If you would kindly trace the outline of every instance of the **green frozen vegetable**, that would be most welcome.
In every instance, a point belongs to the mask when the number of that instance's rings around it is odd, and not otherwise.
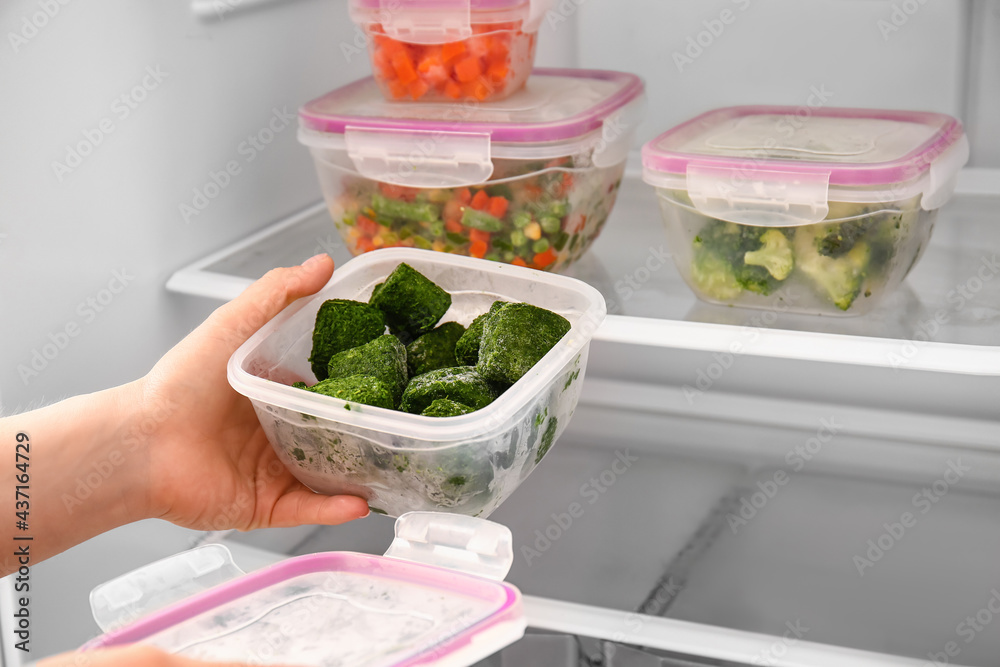
[[[326,379],[308,388],[308,391],[333,397],[352,402],[389,409],[394,409],[395,405],[391,388],[379,378],[357,375],[347,377]]]
[[[327,368],[330,358],[338,352],[362,345],[380,336],[385,332],[386,318],[380,310],[362,302],[343,299],[332,299],[324,302],[317,312],[312,339],[312,350],[309,359],[314,374],[319,381],[327,378]]]
[[[476,368],[483,377],[494,382],[513,384],[532,368],[571,328],[569,321],[554,312],[525,303],[507,303],[491,314],[484,323]]]
[[[826,226],[822,224],[797,227],[794,242],[797,268],[809,278],[818,291],[840,309],[846,311],[852,304],[860,292],[868,271],[871,257],[871,248],[866,241],[855,242],[851,250],[839,257],[831,257],[822,252],[821,245],[826,236]]]
[[[391,199],[381,194],[372,195],[372,208],[376,215],[391,218],[396,218],[430,223],[439,220],[439,207],[429,202],[417,203],[419,202],[410,203],[395,199]]]
[[[868,232],[876,222],[874,217],[864,217],[822,226],[822,235],[817,241],[817,249],[822,256],[839,257],[851,251],[855,246]]]
[[[718,220],[711,220],[699,232],[694,241],[694,255],[692,263],[692,280],[708,297],[720,300],[730,300],[738,296],[742,289],[765,295],[770,294],[784,278],[774,276],[765,263],[781,275],[783,269],[782,244],[787,247],[787,239],[781,229],[737,224]],[[770,249],[762,237],[769,232],[775,232],[768,236]],[[752,262],[757,264],[746,261],[749,253]],[[776,235],[783,237],[783,241],[778,239]]]
[[[456,322],[447,322],[420,337],[408,345],[405,350],[407,367],[410,376],[416,376],[437,369],[457,366],[455,351],[456,344],[465,332],[465,327]]]
[[[472,367],[455,367],[436,370],[411,378],[400,403],[400,410],[420,415],[435,399],[446,398],[477,410],[490,404],[496,397],[496,393],[490,384]]]
[[[377,378],[383,381],[391,390],[393,397],[393,407],[398,404],[408,379],[406,350],[396,337],[386,334],[360,346],[340,352],[331,357],[328,367],[328,379],[343,378],[357,375]]]
[[[399,336],[406,344],[432,330],[451,305],[452,300],[450,294],[407,264],[401,262],[386,279],[382,286],[371,298],[370,304],[383,312],[391,332]]]
[[[426,409],[421,412],[421,416],[437,417],[442,418],[463,415],[474,411],[473,409],[465,405],[446,398],[435,399]]]
[[[760,240],[763,245],[760,249],[746,252],[744,256],[744,260],[747,265],[764,267],[777,281],[785,280],[791,272],[794,264],[791,245],[787,236],[777,229],[769,229],[761,235]]]
[[[474,366],[478,362],[480,342],[485,319],[507,302],[501,301],[495,301],[491,306],[489,311],[475,318],[465,332],[456,343],[455,350],[455,358],[459,365]]]
[[[476,210],[470,207],[464,210],[461,220],[461,224],[479,230],[489,232],[500,232],[504,227],[504,223],[498,218],[487,213]]]
[[[381,289],[384,284],[384,283],[380,282],[374,286],[372,293],[371,298],[374,298],[378,293]]]

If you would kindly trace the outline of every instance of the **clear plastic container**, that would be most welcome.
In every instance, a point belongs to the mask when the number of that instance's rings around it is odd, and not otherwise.
[[[418,665],[465,667],[521,638],[526,626],[519,590],[503,581],[513,560],[510,531],[501,525],[468,517],[436,513],[410,513],[396,521],[396,537],[384,557],[339,551],[294,557],[247,575],[237,568],[223,545],[208,545],[158,561],[95,588],[91,595],[92,610],[106,633],[84,646],[85,650],[142,643],[191,659],[259,664],[296,664],[320,667],[400,667]],[[213,586],[199,585],[206,576],[213,578]]]
[[[556,272],[580,258],[598,236],[615,202],[632,137],[643,112],[643,84],[631,74],[580,70],[539,70],[522,91],[503,101],[469,106],[388,103],[381,99],[373,79],[362,80],[305,105],[300,114],[300,141],[310,148],[329,211],[347,247],[354,255],[383,247],[415,247],[489,259]]]
[[[532,471],[566,427],[579,399],[591,337],[606,315],[605,301],[597,290],[577,280],[498,263],[414,249],[391,249],[365,254],[338,268],[329,284],[316,295],[293,305],[251,337],[231,358],[227,372],[233,388],[251,399],[265,433],[283,462],[299,480],[316,491],[329,494],[352,494],[366,498],[373,511],[396,516],[413,510],[437,510],[487,517]],[[522,301],[557,312],[569,320],[573,328],[527,374],[487,407],[459,417],[433,418],[352,403],[290,387],[293,381],[315,382],[308,360],[316,312],[325,299],[342,298],[367,301],[373,290],[401,261],[409,264],[452,294],[452,305],[441,321],[456,321],[466,326],[495,300]]]
[[[549,0],[358,0],[352,0],[350,6],[351,17],[365,32],[375,80],[386,99],[456,102],[479,102],[502,99],[522,88],[529,76],[534,62],[537,33],[542,19],[554,2]]]
[[[952,196],[957,174],[968,158],[969,147],[960,122],[946,115],[920,112],[799,107],[732,107],[708,112],[653,139],[643,147],[644,180],[657,189],[672,255],[683,278],[699,298],[710,303],[825,315],[862,315],[903,281],[928,243],[939,207]]]

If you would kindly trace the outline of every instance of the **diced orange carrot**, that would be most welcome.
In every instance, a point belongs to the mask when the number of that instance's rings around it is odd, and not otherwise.
[[[498,36],[491,42],[490,50],[488,57],[490,61],[495,64],[505,64],[509,61],[510,55],[510,49],[509,40],[504,37]]]
[[[430,85],[422,79],[418,79],[409,85],[409,92],[411,97],[415,100],[419,99],[425,95],[430,89]]]
[[[507,211],[509,203],[507,199],[501,196],[490,197],[489,204],[486,211],[491,215],[497,218],[503,218]]]
[[[386,84],[389,90],[391,96],[395,99],[400,99],[407,96],[409,93],[408,87],[397,79],[390,79]]]
[[[467,46],[470,56],[477,58],[485,58],[490,52],[492,44],[492,37],[487,35],[469,38],[467,41]]]
[[[471,202],[472,198],[472,194],[470,188],[462,188],[456,191],[456,196],[457,200],[463,204],[467,205]]]
[[[369,218],[359,213],[356,218],[356,225],[361,230],[364,235],[370,236],[376,233],[378,229],[377,223]]]
[[[506,79],[509,73],[509,69],[506,64],[492,64],[488,69],[486,75],[490,82],[497,84],[503,83]]]
[[[442,45],[441,54],[442,61],[447,63],[466,53],[466,47],[465,42],[460,41],[456,42],[446,43]]]
[[[466,57],[456,62],[454,67],[455,77],[460,83],[468,83],[476,80],[482,74],[482,70],[479,59],[475,57]]]
[[[494,91],[483,79],[480,79],[470,83],[464,84],[463,88],[463,92],[466,96],[471,97],[477,100],[482,101],[488,98]]]
[[[474,241],[470,246],[469,254],[474,257],[480,258],[484,257],[488,249],[488,244],[482,241]]]
[[[535,254],[533,261],[534,268],[543,269],[555,262],[556,256],[551,248],[544,252]]]
[[[525,267],[529,267],[526,261],[519,256],[514,258],[510,263],[517,266]]]
[[[393,53],[391,58],[391,62],[398,78],[401,83],[407,85],[418,79],[418,76],[412,60],[409,55],[404,51]]]
[[[462,95],[462,89],[456,82],[449,80],[445,86],[443,91],[446,96],[453,99],[459,99]]]
[[[387,197],[393,199],[398,199],[403,201],[412,202],[418,193],[416,188],[401,186],[385,182],[379,182],[379,188],[381,193]]]
[[[356,247],[360,253],[368,252],[375,249],[375,246],[370,238],[366,237],[363,237],[358,240]]]
[[[445,221],[445,229],[449,232],[462,234],[464,231],[464,227],[456,220],[453,219]]]
[[[460,201],[452,199],[446,202],[443,209],[442,218],[447,222],[454,222],[457,224],[461,220],[464,210],[464,206]]]
[[[473,228],[469,232],[469,237],[472,242],[478,242],[489,243],[491,237],[491,233],[489,232]]]
[[[489,195],[487,194],[485,190],[479,190],[472,199],[470,204],[472,208],[481,211],[486,210],[489,205],[490,199]]]

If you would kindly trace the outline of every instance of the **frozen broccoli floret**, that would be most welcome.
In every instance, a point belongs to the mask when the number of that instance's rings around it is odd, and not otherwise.
[[[343,378],[357,375],[378,378],[390,388],[393,396],[393,408],[398,403],[408,380],[406,350],[395,336],[385,334],[363,345],[337,353],[330,360],[328,366],[328,379]]]
[[[480,342],[486,318],[507,302],[501,301],[495,301],[491,306],[488,312],[482,314],[475,318],[462,336],[456,343],[455,350],[455,356],[458,364],[473,366],[478,362]]]
[[[379,378],[357,375],[347,377],[326,379],[308,388],[309,391],[353,402],[392,410],[395,406],[391,388]]]
[[[404,392],[399,410],[420,415],[435,399],[446,398],[476,410],[480,409],[488,405],[496,398],[496,394],[490,384],[472,367],[455,367],[432,371],[412,378]]]
[[[372,296],[369,303],[383,312],[391,332],[397,335],[407,344],[432,329],[451,306],[451,295],[406,263],[400,263]]]
[[[405,347],[407,367],[411,376],[417,376],[436,369],[458,366],[456,359],[455,349],[456,343],[466,331],[462,325],[456,322],[447,322],[422,336]]]
[[[421,412],[421,416],[437,417],[442,418],[463,415],[474,411],[473,409],[465,405],[446,398],[435,399],[426,409]]]
[[[332,299],[324,302],[317,312],[313,334],[313,342],[311,355],[309,359],[314,374],[319,381],[327,378],[327,368],[330,358],[338,352],[362,345],[384,334],[386,325],[385,317],[380,310],[362,302],[343,299]]]
[[[832,257],[839,257],[851,251],[855,246],[869,231],[876,222],[875,217],[869,216],[837,223],[821,225],[822,235],[817,242],[817,249],[820,254]]]
[[[759,250],[745,252],[744,260],[747,265],[757,266],[765,268],[772,277],[780,281],[786,279],[792,270],[794,263],[791,245],[787,237],[777,229],[769,229],[761,235],[760,240],[763,245]]]
[[[820,252],[819,245],[823,237],[825,226],[821,224],[796,228],[794,246],[798,269],[809,278],[820,292],[841,310],[848,310],[860,292],[868,271],[871,255],[870,245],[863,241],[855,243],[850,251],[839,257],[831,257]]]
[[[476,368],[483,377],[491,381],[512,385],[533,367],[571,328],[569,321],[556,313],[527,303],[507,303],[500,307],[485,320],[480,344],[479,357]]]
[[[692,263],[692,281],[710,298],[724,301],[736,298],[743,289],[766,295],[771,293],[784,278],[778,278],[762,265],[757,265],[747,261],[747,255],[765,249],[764,236],[770,232],[771,243],[777,250],[780,243],[777,236],[785,237],[783,231],[773,228],[736,224],[714,219],[701,229],[694,242],[695,251]],[[760,259],[759,255],[750,255],[754,259]]]

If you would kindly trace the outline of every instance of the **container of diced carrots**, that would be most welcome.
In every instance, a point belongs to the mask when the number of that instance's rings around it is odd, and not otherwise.
[[[350,15],[364,32],[368,45],[374,77],[384,96],[391,100],[455,101],[464,100],[482,101],[503,99],[523,86],[532,69],[539,24],[554,0],[350,0]]]
[[[299,140],[310,149],[329,211],[347,247],[354,255],[383,247],[414,247],[471,256],[551,271],[564,269],[585,253],[601,231],[615,201],[629,150],[644,107],[644,85],[636,75],[610,71],[537,69],[525,87],[508,98],[467,105],[386,101],[373,77],[360,80],[305,104],[300,111]]]

